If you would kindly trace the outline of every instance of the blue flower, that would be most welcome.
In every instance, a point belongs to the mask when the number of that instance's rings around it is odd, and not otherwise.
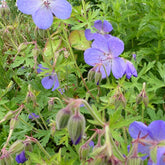
[[[132,138],[135,139],[139,139],[138,150],[138,152],[148,155],[145,158],[148,156],[150,156],[151,150],[155,147],[157,147],[157,161],[156,163],[152,163],[151,159],[148,164],[157,165],[161,165],[165,164],[165,147],[160,145],[159,147],[159,144],[160,142],[165,140],[165,121],[159,120],[155,121],[154,121],[148,126],[147,126],[141,122],[136,122],[138,121],[133,122],[129,127],[129,132]]]
[[[137,77],[137,72],[134,66],[131,62],[127,60],[126,63],[126,69],[125,73],[127,78],[130,79],[132,75],[135,77]]]
[[[59,83],[57,75],[55,72],[51,72],[51,74],[49,74],[51,75],[45,74],[49,76],[44,77],[41,81],[42,84],[45,89],[51,89],[51,87],[53,92],[56,88],[60,87],[59,86]],[[37,70],[38,73],[43,72],[43,68],[44,69],[48,70],[48,68],[43,67],[42,64],[39,64],[38,66],[39,68]]]
[[[124,49],[124,43],[119,38],[115,37],[106,38],[102,36],[98,36],[94,41],[92,44],[92,48],[87,49],[84,53],[84,59],[86,63],[92,66],[95,66],[96,73],[98,71],[100,71],[102,75],[102,79],[103,78],[107,77],[105,71],[106,69],[107,75],[109,77],[111,70],[115,78],[121,78],[125,72],[126,67],[126,63],[125,62],[122,58],[118,57],[123,51]],[[104,71],[104,68],[105,66],[105,69]],[[104,65],[104,67],[102,66]]]
[[[60,19],[66,19],[70,17],[72,11],[72,7],[69,2],[68,2],[65,0],[17,0],[17,5],[19,10],[25,14],[32,15],[33,20],[36,25],[37,26],[41,29],[46,29],[50,27],[52,25],[53,21],[53,15]]]
[[[92,140],[89,142],[89,145],[92,149],[94,146],[94,142]]]
[[[33,113],[29,115],[29,119],[39,118],[39,115],[37,115],[34,113]]]
[[[26,159],[25,155],[25,151],[22,151],[19,155],[17,155],[15,159],[19,165],[19,163],[23,163],[27,160],[29,159]]]
[[[103,22],[100,20],[98,20],[94,22],[94,26],[96,33],[91,33],[91,30],[90,29],[86,29],[85,32],[85,36],[87,40],[91,40],[95,39],[101,35],[103,35],[107,38],[109,38],[112,36],[106,33],[108,33],[112,31],[113,29],[112,25],[107,21],[105,19]]]

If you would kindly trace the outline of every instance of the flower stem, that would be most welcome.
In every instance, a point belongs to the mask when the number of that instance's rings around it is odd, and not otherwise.
[[[71,56],[76,68],[78,71],[82,80],[85,87],[92,98],[95,99],[95,98],[89,90],[89,88],[88,88],[84,79],[79,68],[75,59],[74,54],[69,42],[68,38],[67,33],[64,27],[66,25],[63,25],[63,32],[65,39],[65,41],[69,49]]]
[[[102,126],[106,125],[105,124],[98,116],[90,106],[87,102],[87,101],[82,99],[82,101],[85,107],[90,111],[91,115],[94,119],[98,121],[98,123]]]

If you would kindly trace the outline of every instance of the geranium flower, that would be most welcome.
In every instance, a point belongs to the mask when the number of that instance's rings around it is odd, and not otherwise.
[[[105,66],[105,68],[108,76],[109,76],[111,71],[116,79],[121,78],[125,72],[126,67],[126,63],[125,62],[122,58],[118,57],[123,51],[124,49],[124,43],[120,39],[116,37],[112,37],[108,39],[102,36],[98,36],[97,39],[95,39],[92,45],[92,48],[87,49],[84,53],[84,59],[86,63],[92,66],[95,66],[96,72],[99,71],[101,72],[102,76],[103,79],[104,77],[105,79],[106,75],[104,68]],[[104,66],[103,68],[103,64]]]
[[[15,159],[17,161],[18,165],[19,163],[23,163],[27,160],[29,159],[26,159],[25,155],[25,151],[22,151],[21,153],[17,155]]]
[[[70,17],[72,9],[72,7],[69,2],[68,2],[65,0],[17,0],[17,5],[19,10],[25,14],[32,15],[33,20],[36,25],[37,26],[41,29],[46,29],[50,27],[52,25],[53,21],[53,15],[60,19],[66,19]]]
[[[94,29],[95,27],[94,31],[96,31],[96,33],[92,33],[90,29],[86,29],[85,32],[85,36],[87,40],[92,40],[97,38],[98,36],[103,35],[108,38],[112,35],[107,34],[113,30],[113,28],[112,26],[108,21],[104,20],[103,22],[100,20],[98,20],[94,22]]]
[[[126,69],[125,73],[127,78],[130,79],[132,75],[135,77],[137,77],[137,72],[134,66],[130,61],[126,60]]]
[[[51,87],[53,92],[56,88],[60,87],[59,86],[59,83],[57,75],[55,72],[51,72],[51,74],[43,78],[41,81],[42,84],[45,89],[51,89]],[[42,64],[39,64],[38,66],[39,68],[37,70],[38,73],[43,72],[43,68],[44,69],[48,70],[48,68],[43,67]]]
[[[34,113],[33,113],[29,115],[29,119],[39,118],[39,115],[37,115]]]
[[[129,132],[131,136],[133,139],[137,139],[138,137],[139,141],[138,148],[138,152],[145,154],[149,156],[151,152],[151,150],[155,147],[157,147],[157,162],[152,164],[153,165],[161,165],[165,164],[165,147],[159,146],[159,143],[164,140],[165,140],[165,121],[159,120],[155,121],[154,121],[148,126],[147,126],[141,122],[136,122],[138,121],[133,122],[129,127]],[[151,160],[147,163],[149,164],[150,162],[150,165],[152,161]],[[146,155],[145,159],[147,157]]]

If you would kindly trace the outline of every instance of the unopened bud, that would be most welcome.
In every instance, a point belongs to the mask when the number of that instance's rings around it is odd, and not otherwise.
[[[128,158],[127,165],[143,165],[143,160],[140,158],[130,158],[129,160]]]
[[[4,158],[1,159],[0,157],[0,165],[6,165],[5,162]]]
[[[138,96],[136,100],[136,103],[139,104],[143,101],[143,102],[146,108],[148,106],[149,100],[147,95],[145,89],[146,84],[144,82],[143,84],[143,88],[139,95]]]
[[[10,130],[13,130],[16,126],[18,122],[19,121],[15,118],[12,118],[10,121]]]
[[[62,109],[57,113],[56,118],[57,129],[61,129],[66,127],[68,123],[70,116],[71,118],[72,112],[69,107],[64,107],[66,108]]]
[[[77,113],[73,115],[72,115],[69,120],[68,124],[68,128],[69,134],[72,140],[73,144],[75,144],[75,145],[79,143],[84,133],[85,129],[85,119],[83,115],[78,113]]]
[[[81,160],[86,160],[88,157],[90,149],[90,146],[87,144],[83,145],[82,145],[79,150],[79,156]]]
[[[12,118],[14,114],[13,111],[9,111],[0,122],[1,123],[8,120]]]
[[[98,70],[95,74],[95,82],[98,86],[101,81],[102,77],[102,75],[100,71],[99,71]]]
[[[143,102],[146,108],[148,106],[149,100],[147,95],[146,94],[143,98]]]
[[[142,102],[142,96],[143,95],[139,94],[136,99],[136,103],[139,104]]]
[[[26,100],[27,104],[28,103],[32,101],[35,105],[36,101],[36,98],[34,94],[30,91],[27,93]]]
[[[102,155],[100,155],[94,158],[94,160],[89,164],[92,165],[107,165],[108,163],[107,161],[106,163],[104,156]]]
[[[24,149],[25,147],[25,151],[27,151],[32,152],[33,148],[32,144],[29,142],[27,142],[23,145],[25,145]]]
[[[95,75],[95,69],[93,68],[89,70],[88,75],[88,81],[92,81],[94,79]]]
[[[48,109],[49,111],[53,110],[54,106],[54,100],[52,99],[51,98],[48,102]]]
[[[4,160],[6,164],[7,165],[13,165],[14,161],[14,160],[11,155],[8,155],[8,156],[4,158]]]
[[[51,135],[54,136],[56,131],[56,122],[54,120],[51,124],[50,122]]]
[[[18,140],[12,144],[9,149],[10,154],[11,153],[15,153],[14,154],[21,152],[24,148],[24,145],[22,140]]]

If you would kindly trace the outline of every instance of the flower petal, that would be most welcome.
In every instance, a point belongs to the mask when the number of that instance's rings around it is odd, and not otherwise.
[[[165,163],[165,147],[161,147],[157,149],[157,164],[155,165],[164,165]]]
[[[108,42],[109,40],[105,37],[101,35],[98,34],[96,38],[95,36],[95,39],[93,43],[92,44],[92,48],[95,48],[100,50],[103,51],[103,52],[108,54],[109,52]]]
[[[112,31],[113,29],[112,25],[108,22],[109,21],[104,20],[102,29],[103,29],[104,32],[108,32],[108,33]]]
[[[65,0],[52,0],[50,3],[51,10],[57,18],[62,19],[68,19],[70,16],[72,11],[72,7],[70,3]]]
[[[87,40],[93,40],[95,38],[95,34],[97,33],[91,33],[91,30],[90,29],[86,29],[85,32],[85,36]]]
[[[126,66],[126,64],[122,58],[118,57],[117,57],[113,59],[112,60],[112,72],[115,78],[118,79],[122,77],[125,72]]]
[[[53,21],[53,15],[50,9],[45,6],[43,6],[39,8],[36,12],[32,14],[32,19],[33,17],[34,22],[36,25],[37,26],[41,29],[47,29],[52,25]]]
[[[159,120],[155,120],[157,121],[153,121],[148,127],[150,131],[152,134],[152,138],[157,141],[165,140],[165,121]]]
[[[48,68],[43,67],[42,64],[39,64],[38,67],[40,68],[37,69],[37,73],[40,73],[44,71],[41,69],[45,69],[48,70]]]
[[[44,77],[41,82],[43,86],[45,89],[49,89],[52,88],[52,87],[54,83],[54,76],[46,76],[48,77]]]
[[[85,62],[89,65],[94,66],[99,63],[102,63],[106,58],[107,57],[103,55],[105,54],[101,51],[97,49],[93,48],[91,48],[87,49],[84,53],[84,58]]]
[[[108,45],[111,53],[113,57],[118,57],[124,50],[124,45],[123,41],[116,37],[111,37],[108,41]]]
[[[42,6],[43,2],[42,0],[17,0],[17,4],[18,8],[21,12],[25,14],[29,14],[32,15],[34,13]]]
[[[136,121],[132,123],[131,123],[129,127],[129,134],[130,134],[132,138],[137,139],[139,135],[139,138],[144,136],[148,134],[149,132],[149,130],[147,126],[141,122]]]
[[[94,22],[94,27],[99,31],[103,30],[102,29],[102,21],[100,20],[98,20]]]
[[[25,155],[25,151],[23,151],[18,155],[17,155],[15,159],[16,159],[17,163],[23,163],[27,160],[29,159],[26,159]]]
[[[129,80],[133,74],[134,77],[137,77],[137,72],[134,66],[131,62],[127,60],[126,63],[126,72],[125,70],[126,76]]]
[[[57,88],[59,87],[59,83],[58,79],[57,74],[54,76],[54,86],[52,90],[53,91]]]

